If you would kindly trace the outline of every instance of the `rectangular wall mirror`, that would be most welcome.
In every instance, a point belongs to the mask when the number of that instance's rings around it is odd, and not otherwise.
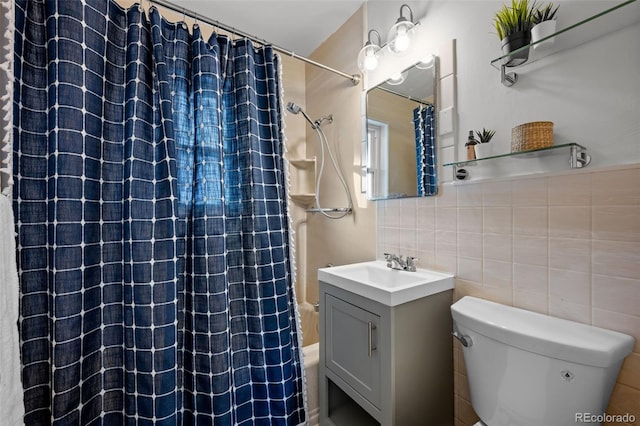
[[[430,196],[435,195],[437,190],[436,137],[436,120],[437,56],[429,57],[368,91],[366,95],[366,114],[367,136],[362,148],[362,188],[366,193],[368,199],[375,200],[395,198]]]

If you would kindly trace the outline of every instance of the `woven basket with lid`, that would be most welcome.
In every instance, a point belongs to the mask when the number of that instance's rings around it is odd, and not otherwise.
[[[545,121],[539,121],[521,124],[512,129],[511,147],[511,151],[515,152],[531,150],[545,148],[553,145],[553,122]]]

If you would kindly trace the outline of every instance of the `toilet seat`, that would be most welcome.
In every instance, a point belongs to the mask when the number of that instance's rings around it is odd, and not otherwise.
[[[480,420],[478,422],[473,425],[474,426],[488,426],[485,423]]]

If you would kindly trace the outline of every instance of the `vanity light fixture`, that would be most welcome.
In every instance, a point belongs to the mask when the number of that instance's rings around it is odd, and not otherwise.
[[[390,50],[394,53],[401,53],[405,51],[409,48],[411,42],[409,32],[415,25],[413,21],[413,13],[410,7],[406,4],[402,4],[400,8],[400,16],[389,31],[387,39],[388,41]],[[403,10],[405,7],[409,12],[409,20],[403,15]]]
[[[377,67],[378,63],[378,59],[377,55],[380,50],[381,38],[380,34],[374,29],[371,29],[368,34],[368,39],[364,46],[360,51],[358,55],[357,64],[358,68],[363,72],[372,71]],[[376,34],[378,39],[377,44],[372,42],[372,34]]]
[[[399,54],[405,51],[409,48],[411,42],[410,37],[410,32],[417,24],[413,22],[413,13],[411,8],[407,4],[403,4],[400,8],[400,16],[388,32],[387,43],[383,47],[380,34],[374,29],[369,31],[367,41],[358,54],[357,63],[359,69],[364,73],[376,69],[378,65],[378,59],[381,49],[387,46],[392,53]],[[377,35],[377,44],[372,41],[372,34]],[[409,18],[404,16],[405,9],[408,10]]]

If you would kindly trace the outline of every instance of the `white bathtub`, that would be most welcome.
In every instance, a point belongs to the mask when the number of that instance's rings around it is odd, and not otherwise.
[[[308,426],[319,426],[319,343],[315,343],[303,347],[304,362],[307,388],[308,418]]]

